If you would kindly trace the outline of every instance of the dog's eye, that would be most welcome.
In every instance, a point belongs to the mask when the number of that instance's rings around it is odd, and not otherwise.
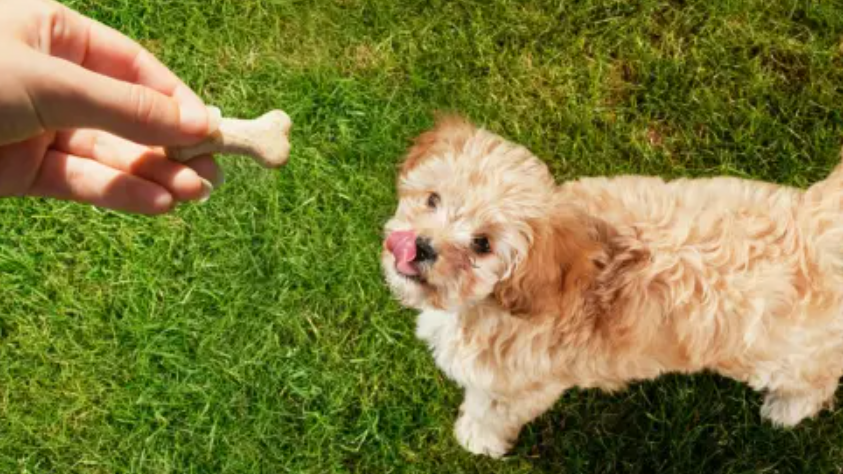
[[[479,236],[474,238],[472,242],[472,248],[475,253],[480,254],[486,254],[491,253],[491,246],[489,241],[487,237],[483,236]]]
[[[438,206],[441,200],[440,196],[436,193],[434,192],[429,195],[427,201],[427,206],[431,209],[436,209]]]

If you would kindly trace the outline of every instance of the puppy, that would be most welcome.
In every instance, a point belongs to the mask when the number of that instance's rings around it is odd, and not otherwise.
[[[843,167],[838,167],[828,179],[804,190],[727,177],[666,181],[650,177],[585,178],[556,185],[547,167],[528,150],[458,118],[444,118],[414,141],[399,172],[397,212],[386,225],[382,265],[388,285],[404,305],[419,310],[416,335],[428,344],[439,368],[466,391],[454,432],[461,446],[474,453],[500,457],[509,450],[523,425],[546,411],[568,387],[619,390],[630,382],[655,378],[664,373],[688,373],[708,370],[742,381],[765,393],[760,415],[778,426],[793,426],[831,404],[843,366]]]

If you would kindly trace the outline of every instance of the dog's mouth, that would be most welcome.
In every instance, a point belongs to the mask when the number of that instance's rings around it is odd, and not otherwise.
[[[413,282],[419,284],[424,285],[428,284],[427,280],[422,274],[418,274],[408,275],[398,271],[396,272],[405,279]]]
[[[384,244],[384,249],[390,253],[393,257],[395,271],[404,278],[415,282],[422,283],[426,280],[423,275],[425,269],[421,263],[417,259],[416,236],[414,232],[410,231],[395,231],[390,233]]]
[[[396,273],[404,279],[418,284],[428,286],[429,282],[426,276],[427,270],[426,266],[414,263],[413,264],[413,272],[405,272],[406,268],[397,262],[394,265]]]
[[[429,269],[429,265],[423,263],[411,261],[409,262],[400,260],[393,255],[393,259],[392,266],[396,274],[403,279],[407,281],[422,285],[429,285],[427,274]]]
[[[414,231],[391,231],[384,243],[384,249],[393,259],[392,263],[395,273],[405,280],[428,288],[432,286],[428,278],[433,262],[428,258],[424,257],[424,253],[417,248],[417,237]]]

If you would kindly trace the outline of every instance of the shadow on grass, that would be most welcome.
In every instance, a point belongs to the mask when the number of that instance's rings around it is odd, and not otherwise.
[[[575,391],[565,395],[553,411],[543,416],[525,429],[513,454],[531,459],[536,471],[549,473],[570,472],[606,473],[617,472],[668,472],[687,473],[746,472],[839,472],[843,463],[843,429],[840,425],[841,413],[829,410],[791,430],[778,429],[759,419],[761,396],[742,384],[712,375],[692,376],[666,376],[657,381],[638,384],[622,394],[609,395],[595,391]]]

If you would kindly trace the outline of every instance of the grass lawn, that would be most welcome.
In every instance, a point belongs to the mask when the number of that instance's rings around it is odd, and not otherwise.
[[[68,4],[140,40],[206,98],[232,115],[254,116],[274,107],[284,108],[295,120],[291,165],[270,174],[251,164],[223,158],[227,181],[205,205],[186,205],[162,219],[128,216],[68,203],[10,199],[0,201],[0,472],[115,473],[437,473],[780,472],[825,473],[843,470],[843,410],[832,411],[791,431],[776,430],[758,420],[759,397],[739,384],[713,376],[666,377],[615,396],[583,390],[566,394],[551,412],[527,427],[510,459],[495,461],[469,456],[450,434],[461,394],[435,368],[430,355],[413,337],[414,315],[392,301],[379,272],[380,226],[393,211],[395,166],[411,137],[430,125],[434,109],[456,110],[525,145],[549,162],[559,179],[595,174],[644,173],[669,177],[726,174],[804,186],[825,175],[837,160],[843,132],[843,8],[841,0],[573,0],[569,1],[515,0],[67,0]]]

